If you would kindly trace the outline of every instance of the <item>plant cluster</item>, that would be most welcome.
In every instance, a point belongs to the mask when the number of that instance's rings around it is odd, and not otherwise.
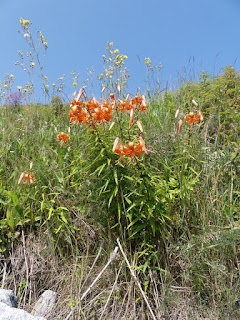
[[[84,103],[76,98],[71,103],[71,107],[69,113],[71,123],[72,122],[84,123],[88,125],[95,126],[95,124],[99,124],[110,121],[112,118],[112,113],[113,107],[111,101],[109,104],[104,98],[102,103],[100,103],[94,98],[90,100],[89,100]]]

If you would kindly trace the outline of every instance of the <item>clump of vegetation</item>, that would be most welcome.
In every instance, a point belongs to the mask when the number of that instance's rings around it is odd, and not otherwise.
[[[108,58],[104,55],[105,70],[99,77],[103,98],[88,97],[88,90],[84,86],[72,97],[70,106],[63,104],[62,98],[53,92],[51,103],[52,107],[27,103],[16,112],[7,112],[1,108],[0,137],[2,143],[0,157],[0,211],[1,247],[2,261],[13,261],[18,255],[25,263],[21,273],[16,272],[17,265],[9,266],[4,262],[4,273],[1,279],[3,287],[13,287],[14,283],[18,283],[17,291],[23,306],[30,308],[41,291],[48,285],[48,289],[62,287],[62,303],[53,311],[52,318],[66,317],[72,310],[73,316],[91,319],[95,316],[122,319],[143,317],[151,319],[151,314],[123,259],[119,255],[109,267],[108,277],[103,275],[97,288],[88,293],[87,299],[80,300],[80,296],[101,271],[119,238],[145,295],[149,300],[153,313],[159,318],[164,316],[175,320],[180,314],[183,319],[222,319],[239,317],[240,209],[239,140],[240,74],[229,65],[220,76],[213,77],[203,73],[198,81],[183,83],[177,91],[161,91],[156,83],[148,86],[147,98],[138,90],[134,96],[127,93],[128,74],[123,62],[128,58],[113,47],[113,43],[107,43]],[[37,260],[42,275],[37,283],[30,271]],[[161,71],[162,65],[153,68],[148,57],[146,63],[148,74]],[[30,35],[28,19],[20,22]],[[78,74],[72,73],[74,88],[77,84]],[[44,262],[52,272],[50,277],[44,269]],[[66,291],[66,281],[71,284],[71,290]],[[62,91],[64,76],[59,80]],[[13,84],[10,75],[7,87]],[[45,39],[41,38],[41,42],[46,48]],[[45,90],[47,79],[43,76]],[[105,240],[105,245],[100,245],[101,240]],[[95,256],[99,247],[99,256]]]
[[[51,99],[51,100],[50,104],[52,108],[56,115],[61,115],[63,111],[64,108],[62,107],[64,106],[63,103],[62,98],[58,95],[54,95]]]

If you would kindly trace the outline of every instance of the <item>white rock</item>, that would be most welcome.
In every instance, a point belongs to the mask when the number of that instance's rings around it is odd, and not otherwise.
[[[11,307],[17,308],[18,300],[17,296],[14,294],[12,290],[0,289],[0,302],[2,302]]]
[[[13,308],[6,304],[2,302],[0,302],[0,320],[46,320],[46,318],[35,316],[32,315],[25,311],[21,309]]]
[[[56,302],[57,294],[56,292],[50,290],[46,290],[40,297],[38,301],[36,303],[31,313],[32,314],[36,316],[42,316],[44,317],[48,315]]]

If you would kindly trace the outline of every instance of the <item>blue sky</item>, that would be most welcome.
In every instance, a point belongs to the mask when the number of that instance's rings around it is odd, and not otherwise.
[[[240,23],[240,0],[232,0],[124,0],[120,1],[112,0],[70,0],[66,1],[46,0],[0,0],[0,80],[4,81],[4,73],[12,73],[15,77],[15,86],[24,84],[27,79],[23,71],[14,65],[18,58],[18,50],[28,51],[23,36],[17,32],[20,28],[19,18],[31,20],[33,31],[42,30],[48,45],[48,49],[45,64],[45,73],[48,77],[50,85],[65,73],[66,77],[66,90],[69,95],[73,90],[71,76],[73,70],[80,73],[79,82],[79,87],[87,77],[87,70],[94,66],[97,76],[103,71],[102,54],[106,53],[107,42],[113,41],[114,47],[119,49],[122,53],[127,55],[126,66],[130,73],[129,87],[133,92],[139,86],[143,92],[146,88],[146,68],[144,62],[144,57],[149,57],[154,66],[161,62],[164,67],[161,72],[161,76],[164,83],[168,81],[173,89],[179,82],[179,78],[192,78],[202,70],[216,75],[223,68],[230,64],[234,65],[238,70],[240,65],[240,43],[239,39]]]

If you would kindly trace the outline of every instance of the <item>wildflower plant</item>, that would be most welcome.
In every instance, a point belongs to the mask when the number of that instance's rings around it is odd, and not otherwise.
[[[115,91],[117,87],[121,87],[121,93],[126,95],[127,89],[126,89],[129,76],[128,70],[125,66],[125,62],[128,57],[124,54],[121,54],[119,49],[113,49],[113,42],[108,42],[106,50],[107,54],[102,55],[104,67],[104,70],[98,77],[99,82],[103,91],[106,87],[111,92]]]
[[[10,95],[10,105],[13,106],[19,110],[19,108],[22,102],[23,97],[21,91],[20,93],[20,89],[19,91],[11,92]]]
[[[32,25],[30,21],[22,18],[20,20],[21,29],[19,32],[24,36],[25,40],[30,48],[30,51],[25,54],[21,49],[19,52],[19,61],[16,62],[15,65],[20,65],[23,70],[27,73],[29,80],[29,85],[27,89],[28,91],[28,96],[31,100],[32,93],[34,96],[36,101],[35,89],[34,84],[34,69],[38,66],[40,72],[40,76],[42,81],[42,89],[45,97],[50,97],[49,92],[49,88],[48,79],[44,72],[44,62],[46,54],[48,47],[47,41],[45,40],[44,36],[40,30],[38,32],[36,41],[32,34],[31,25]]]
[[[154,96],[159,96],[162,90],[161,87],[161,80],[160,76],[161,70],[163,67],[162,63],[160,62],[158,65],[154,66],[153,67],[152,62],[150,58],[148,57],[147,56],[144,60],[145,65],[147,69],[147,76],[146,74],[147,82],[147,92],[149,97],[154,98]]]
[[[107,210],[106,217],[110,223],[112,228],[119,231],[124,239],[131,240],[131,243],[139,244],[137,239],[142,238],[140,250],[145,250],[149,257],[147,266],[143,267],[144,273],[148,265],[152,265],[156,255],[154,251],[154,244],[157,238],[165,233],[169,225],[170,218],[166,214],[167,209],[164,205],[164,195],[163,190],[156,195],[156,186],[163,177],[158,175],[152,175],[150,167],[151,155],[144,137],[145,133],[142,121],[147,115],[147,104],[145,96],[137,92],[136,96],[127,95],[124,99],[116,99],[114,92],[110,94],[108,99],[102,99],[98,102],[95,97],[89,99],[84,88],[81,88],[78,94],[71,102],[69,114],[71,127],[80,126],[87,137],[87,146],[84,153],[88,160],[87,165],[88,178],[95,186],[95,191],[91,193],[94,198],[98,198],[105,205],[103,210]],[[99,183],[99,176],[101,176],[101,183]]]
[[[66,77],[64,73],[62,76],[57,79],[56,84],[53,85],[54,90],[55,88],[56,87],[57,92],[60,94],[64,95],[65,79]]]
[[[71,75],[72,77],[72,83],[73,87],[76,87],[78,83],[79,73],[76,74],[75,71],[72,71]]]
[[[3,104],[8,105],[10,104],[10,96],[15,79],[14,80],[14,75],[12,74],[5,73],[4,76],[4,80],[3,84],[0,80],[0,87],[1,85],[0,90],[1,98]]]
[[[61,97],[59,95],[55,94],[56,95],[53,95],[51,99],[50,104],[55,114],[58,116],[62,114],[64,105],[63,106],[63,101]]]

